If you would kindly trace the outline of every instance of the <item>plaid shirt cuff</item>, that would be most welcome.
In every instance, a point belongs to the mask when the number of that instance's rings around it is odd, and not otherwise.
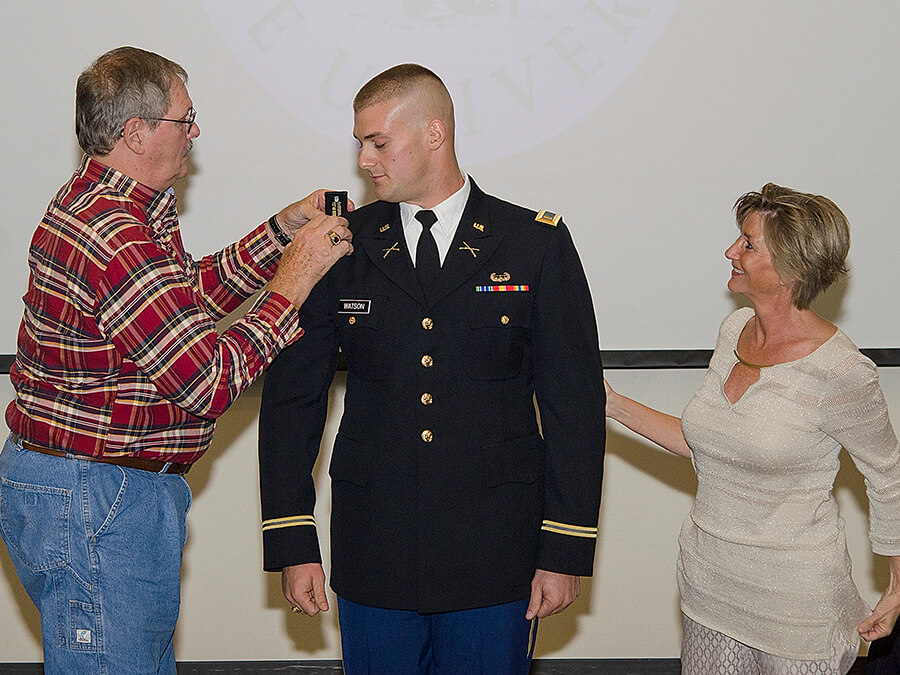
[[[299,323],[299,312],[286,297],[274,292],[263,290],[259,296],[248,314],[254,314],[273,327],[274,333],[273,337],[279,350],[291,344],[302,336],[304,332]]]

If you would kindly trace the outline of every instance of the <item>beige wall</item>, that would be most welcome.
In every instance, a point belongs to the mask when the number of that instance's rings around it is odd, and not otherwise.
[[[183,600],[176,645],[178,660],[287,660],[339,658],[339,642],[335,611],[314,619],[292,615],[281,597],[279,576],[262,572],[256,458],[256,428],[260,386],[252,387],[220,421],[211,451],[188,476],[194,495],[183,572]],[[676,658],[681,633],[674,575],[678,528],[693,499],[694,480],[690,462],[653,449],[611,422],[595,577],[583,583],[582,595],[567,612],[542,622],[537,651],[539,657],[572,658]],[[866,600],[873,604],[887,579],[886,561],[868,553],[864,487],[851,462],[845,461],[836,492],[846,522],[855,578]],[[0,556],[0,662],[40,661],[38,614],[19,586],[6,553]],[[612,371],[608,376],[615,387],[676,415],[702,379],[702,370]],[[327,451],[337,429],[344,379],[340,374],[333,389],[333,403],[317,478],[321,497],[316,519],[328,523]],[[882,381],[895,423],[900,419],[900,368],[881,370]],[[0,383],[0,400],[13,396],[6,377]]]
[[[682,0],[663,34],[616,91],[557,136],[490,162],[469,161],[465,150],[483,139],[463,139],[463,165],[485,190],[524,205],[563,212],[579,248],[593,289],[605,349],[711,348],[720,319],[734,307],[724,287],[730,266],[721,253],[735,236],[730,207],[737,195],[771,180],[832,196],[853,222],[852,281],[833,296],[827,314],[863,346],[897,346],[900,325],[895,284],[884,283],[894,265],[897,233],[889,195],[897,191],[900,144],[893,113],[900,105],[900,80],[896,76],[900,3],[832,0],[757,0],[737,3]],[[237,238],[289,201],[319,186],[348,189],[358,204],[372,199],[368,184],[356,169],[349,99],[361,83],[381,68],[386,48],[407,47],[396,26],[408,25],[396,12],[418,4],[390,2],[348,13],[325,4],[290,0],[240,4],[251,15],[271,6],[302,14],[302,35],[331,40],[335,24],[354,30],[360,47],[334,52],[339,74],[298,60],[290,82],[317,102],[327,98],[346,126],[346,140],[334,140],[285,108],[246,68],[203,10],[221,1],[162,0],[149,5],[82,0],[78,3],[4,2],[0,46],[8,66],[0,71],[0,87],[10,94],[0,113],[7,162],[0,164],[4,197],[0,202],[0,353],[12,352],[27,274],[25,255],[28,239],[52,194],[66,181],[80,156],[71,130],[76,75],[99,53],[125,43],[158,51],[186,66],[202,132],[192,154],[192,175],[176,187],[186,248],[198,256]],[[184,567],[183,612],[176,645],[181,660],[334,658],[339,654],[335,614],[311,620],[286,613],[277,576],[261,573],[256,469],[257,385],[222,418],[210,455],[188,476],[195,495]],[[674,572],[677,530],[691,502],[694,485],[690,463],[658,452],[615,427],[610,438],[596,571],[574,608],[543,623],[537,654],[555,657],[672,657],[678,654],[679,628]],[[485,107],[467,98],[469,79],[505,82],[529,94],[538,122],[591,90],[591,82],[560,97],[549,96],[539,74],[546,63],[527,42],[487,63],[475,57],[469,32],[456,26],[458,47],[443,61],[428,46],[390,53],[391,63],[419,59],[447,77],[461,109]],[[15,580],[8,557],[0,553],[0,661],[39,660],[37,615]],[[872,563],[865,538],[864,490],[849,461],[837,493],[845,514],[857,581],[871,603],[887,578],[884,562]],[[677,414],[702,378],[702,371],[613,371],[609,379],[623,391]],[[618,7],[619,18],[638,24],[650,0],[575,2],[570,12],[555,12],[545,29],[589,60],[598,56],[576,31],[592,8]],[[895,421],[900,419],[900,368],[882,373]],[[325,446],[330,449],[343,391],[339,376]],[[527,129],[511,124],[492,133],[524,142]],[[547,3],[509,3],[495,5],[547,12]],[[0,375],[0,402],[12,398],[7,378]],[[323,498],[317,518],[327,524],[328,504]],[[321,494],[327,496],[327,473],[320,467]],[[421,0],[420,8],[453,4]],[[264,56],[279,59],[275,46]]]
[[[192,174],[175,186],[186,249],[199,256],[234,241],[284,205],[321,186],[347,190],[358,205],[372,200],[371,184],[358,169],[350,100],[360,86],[383,67],[410,60],[428,64],[445,78],[458,106],[461,163],[483,190],[522,205],[562,213],[579,249],[602,321],[600,333],[606,349],[711,348],[720,321],[734,306],[724,287],[731,270],[723,252],[736,236],[730,207],[738,195],[772,181],[829,196],[845,210],[853,226],[852,281],[833,296],[841,308],[830,315],[860,346],[899,347],[900,315],[885,274],[895,266],[897,232],[889,201],[900,179],[900,140],[895,120],[900,101],[899,2],[819,0],[681,1],[657,40],[608,98],[587,106],[601,82],[589,79],[558,92],[552,85],[572,73],[546,52],[546,40],[565,42],[585,68],[596,65],[599,80],[622,61],[603,52],[597,17],[605,11],[637,32],[620,44],[626,50],[639,41],[651,8],[672,5],[674,0],[583,0],[562,4],[506,0],[490,3],[409,0],[378,3],[328,3],[299,0],[155,0],[149,12],[147,3],[88,0],[73,2],[1,2],[0,53],[9,66],[0,70],[0,90],[10,93],[0,111],[4,152],[17,160],[0,163],[0,298],[0,353],[12,353],[27,275],[25,251],[40,214],[81,158],[73,134],[74,84],[79,72],[101,53],[122,43],[152,49],[185,65],[201,131],[191,155]],[[234,41],[253,33],[256,16],[283,9],[286,29],[273,44],[259,45],[258,56],[266,62],[294,64],[287,76],[268,67],[255,74],[235,52]],[[307,115],[294,115],[271,91],[300,91],[314,109],[326,104],[341,134],[327,137]],[[228,6],[246,27],[226,39],[210,17]],[[426,45],[419,39],[428,29],[409,18],[416,14],[453,16]],[[576,109],[585,114],[552,138],[543,135],[553,119]],[[466,6],[490,5],[519,20],[467,17]],[[491,161],[478,161],[474,149],[500,143],[514,151]],[[480,126],[489,109],[509,112],[501,128]],[[534,115],[529,124],[520,124],[521,105],[509,90],[524,96]],[[302,48],[332,58],[324,68],[302,57]],[[479,39],[484,25],[497,26],[489,40]],[[479,95],[487,84],[498,100]],[[488,59],[479,51],[486,43],[492,48]]]

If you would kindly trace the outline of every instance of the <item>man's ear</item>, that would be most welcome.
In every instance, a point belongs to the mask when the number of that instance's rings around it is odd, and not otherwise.
[[[431,150],[437,150],[443,145],[447,137],[446,128],[443,122],[438,119],[433,119],[427,126],[429,146]]]
[[[128,120],[123,129],[122,138],[129,149],[135,154],[139,155],[144,153],[145,134],[149,131],[147,124],[144,120],[135,117]]]

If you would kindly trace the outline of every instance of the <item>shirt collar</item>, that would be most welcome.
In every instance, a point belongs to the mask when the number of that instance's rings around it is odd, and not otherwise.
[[[452,239],[466,205],[471,188],[471,183],[467,174],[463,173],[464,181],[463,186],[457,191],[440,203],[430,209],[434,212],[437,218],[437,222],[435,226],[439,228],[448,239]],[[415,216],[422,208],[417,205],[400,202],[401,220],[404,229],[414,220]]]
[[[169,211],[175,212],[176,196],[170,191],[157,191],[91,157],[85,156],[78,171],[79,175],[92,182],[104,185],[126,197],[133,202],[146,214],[148,223],[165,220]]]

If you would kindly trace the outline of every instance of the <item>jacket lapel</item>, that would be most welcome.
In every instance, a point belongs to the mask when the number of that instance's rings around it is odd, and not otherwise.
[[[503,223],[491,222],[487,200],[485,195],[470,177],[471,189],[468,201],[461,218],[453,241],[439,273],[434,294],[429,300],[429,304],[434,304],[464,283],[486,264],[502,240]]]
[[[373,214],[367,214],[367,222],[371,224],[371,229],[354,237],[353,243],[367,255],[374,266],[380,270],[401,289],[421,304],[425,305],[425,299],[412,264],[401,224],[399,204],[383,202],[378,202],[369,207],[375,210]]]

